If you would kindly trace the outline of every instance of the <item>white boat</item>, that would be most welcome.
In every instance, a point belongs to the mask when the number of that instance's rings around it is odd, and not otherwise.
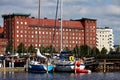
[[[61,16],[61,20],[60,18],[61,22],[60,20],[61,24],[61,34],[60,43],[60,47],[61,51],[59,52],[61,52],[59,57],[61,58],[54,60],[55,67],[55,71],[64,72],[74,72],[77,68],[77,72],[79,70],[84,70],[85,66],[84,63],[78,65],[80,66],[76,67],[76,60],[72,55],[71,57],[70,53],[66,53],[65,51],[65,54],[63,50],[62,52],[62,0],[60,0],[61,8],[61,14],[60,12]],[[81,63],[80,59],[79,62]]]
[[[60,72],[74,72],[74,68],[75,64],[74,66],[75,61],[73,56],[70,56],[70,53],[62,52],[61,53],[61,54],[58,59],[54,60],[55,67],[55,71]]]
[[[69,58],[66,58],[66,55],[63,56],[63,54],[62,53],[60,53],[61,56],[59,56],[59,59],[57,59],[54,61],[54,64],[55,64],[55,71],[60,71],[61,72],[62,71],[62,72],[71,72],[71,71],[74,71],[74,60],[69,60]],[[60,19],[61,21],[60,21],[60,24],[61,24],[61,29],[60,30],[61,30],[60,34],[61,33],[60,37],[61,37],[60,39],[60,49],[61,49],[61,51],[60,52],[62,52],[62,0],[60,0],[60,8],[61,10],[60,10],[61,19]],[[69,57],[68,55],[67,57]],[[64,58],[64,60],[62,58]],[[61,58],[61,57],[63,57]],[[59,1],[59,0],[58,0]]]

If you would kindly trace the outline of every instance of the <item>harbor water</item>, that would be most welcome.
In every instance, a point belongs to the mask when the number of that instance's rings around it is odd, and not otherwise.
[[[101,72],[96,72],[88,74],[81,73],[77,74],[71,73],[47,73],[49,74],[45,73],[35,73],[21,72],[6,72],[6,74],[5,74],[2,72],[0,72],[0,80],[120,80],[120,72],[109,72],[105,73]]]

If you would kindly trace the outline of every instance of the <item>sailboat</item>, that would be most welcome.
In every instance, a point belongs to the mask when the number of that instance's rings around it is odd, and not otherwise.
[[[61,45],[60,43],[61,47],[61,49],[59,58],[55,60],[54,61],[55,67],[55,71],[64,72],[70,72],[74,71],[74,63],[73,56],[68,55],[71,53],[63,51],[62,48],[62,0],[60,0],[60,6],[61,10],[60,12],[61,18],[61,22],[60,20],[61,24],[61,37],[60,41]],[[69,59],[70,56],[72,60]],[[59,0],[58,0],[58,1],[59,1]]]
[[[52,71],[54,67],[53,66],[51,63],[52,62],[48,62],[51,61],[45,56],[41,54],[39,48],[37,48],[37,54],[36,52],[37,58],[37,60],[33,60],[29,62],[31,63],[28,64],[28,71],[31,72],[47,72],[47,73]],[[39,20],[40,6],[40,0],[39,1],[39,5],[38,18]],[[39,42],[39,41],[38,40],[38,42]]]
[[[32,62],[31,60],[28,67],[28,71],[33,72],[51,72],[53,69],[53,65],[49,62],[48,61],[47,57],[46,57],[40,53],[39,49],[37,49],[37,56],[38,60],[36,61],[32,60]]]
[[[74,57],[73,56],[69,56],[70,53],[68,51],[67,53],[63,51],[59,54],[62,54],[58,57],[60,58],[54,61],[56,61],[55,64],[55,71],[60,72],[74,72],[74,62],[75,64]],[[71,57],[71,58],[70,59],[70,57]]]
[[[62,0],[60,0],[60,5],[61,3],[60,7],[61,5],[61,14],[60,12],[61,16],[61,22],[60,20],[61,24],[61,42],[60,40],[61,45],[61,49],[59,59],[55,60],[54,65],[55,63],[55,71],[64,72],[72,72],[83,73],[87,73],[91,71],[89,70],[85,70],[85,67],[83,59],[78,59],[78,60],[73,57],[75,56],[70,55],[70,52],[66,52],[62,50]]]

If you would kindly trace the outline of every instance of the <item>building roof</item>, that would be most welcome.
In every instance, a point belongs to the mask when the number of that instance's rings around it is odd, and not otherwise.
[[[85,18],[81,18],[83,19],[77,19],[74,21],[82,21],[89,20],[96,21],[97,19]]]
[[[15,16],[27,16],[27,17],[31,15],[29,14],[24,14],[18,13],[15,13],[11,14],[3,14],[2,17]]]
[[[32,25],[37,26],[39,23],[39,26],[45,26],[54,27],[55,25],[55,20],[53,19],[45,19],[47,18],[43,19],[39,19],[39,20],[36,18],[30,18],[29,21],[29,25]],[[81,22],[79,21],[67,20],[63,20],[62,22],[62,26],[68,28],[83,28],[83,26]],[[60,27],[60,20],[56,20],[56,27]]]

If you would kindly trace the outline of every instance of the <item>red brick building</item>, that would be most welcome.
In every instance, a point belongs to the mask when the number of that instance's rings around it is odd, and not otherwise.
[[[56,28],[55,25],[55,20],[53,19],[48,19],[46,18],[42,19],[32,18],[28,17],[31,15],[27,14],[9,14],[7,15],[5,14],[1,16],[4,18],[4,37],[8,39],[8,42],[13,42],[14,48],[18,48],[17,47],[21,42],[24,43],[26,48],[30,46],[30,44],[31,44],[36,47],[43,45],[44,47],[48,46],[52,44],[52,39],[54,43],[54,47],[58,50],[60,49],[60,20],[57,20],[56,23]],[[77,44],[78,46],[87,44],[88,45],[91,47],[94,47],[96,44],[96,21],[97,20],[93,19],[81,18],[83,19],[75,20],[63,20],[63,39],[63,50],[65,47],[69,47],[69,49],[73,49]],[[53,39],[53,34],[54,36],[54,40]],[[55,31],[55,35],[54,35],[54,31]]]
[[[7,39],[3,38],[3,27],[0,27],[0,54],[4,54],[5,52],[5,51],[7,44]]]

